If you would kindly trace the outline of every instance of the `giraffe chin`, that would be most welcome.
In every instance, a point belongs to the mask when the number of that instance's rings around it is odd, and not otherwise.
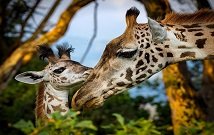
[[[76,92],[73,97],[72,100],[72,107],[74,110],[87,109],[91,109],[98,108],[102,106],[105,100],[102,95],[100,97],[96,97],[88,96],[92,98],[88,98],[87,101],[85,97],[85,99],[82,99],[76,100],[76,96],[78,95],[78,92]]]

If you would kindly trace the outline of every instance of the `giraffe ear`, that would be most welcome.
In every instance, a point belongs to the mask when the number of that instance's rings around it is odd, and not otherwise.
[[[151,30],[153,40],[158,43],[164,41],[167,35],[167,33],[164,27],[162,27],[159,23],[154,20],[150,18],[148,18],[148,24],[150,28],[150,32]]]
[[[44,77],[44,71],[37,71],[39,72],[35,71],[26,71],[28,72],[24,72],[20,74],[18,74],[15,78],[16,80],[24,83],[30,84],[34,84],[42,82]]]

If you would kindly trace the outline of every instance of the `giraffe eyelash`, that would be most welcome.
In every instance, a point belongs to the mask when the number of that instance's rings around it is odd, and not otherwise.
[[[63,72],[66,68],[65,67],[61,67],[59,68],[54,70],[53,72],[57,74],[59,74]]]
[[[122,50],[118,52],[117,52],[116,56],[119,57],[126,58],[130,58],[134,56],[137,52],[137,49],[133,49],[135,50],[131,49],[129,50],[124,50],[126,51]]]

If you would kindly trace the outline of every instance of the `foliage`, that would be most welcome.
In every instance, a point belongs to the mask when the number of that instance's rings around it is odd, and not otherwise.
[[[19,129],[26,134],[30,134],[49,135],[66,135],[70,134],[75,135],[94,134],[94,133],[97,129],[93,124],[91,120],[80,120],[79,117],[76,117],[80,114],[79,112],[69,111],[66,115],[62,116],[59,112],[54,113],[49,120],[45,121],[37,127],[31,126],[33,125],[32,122],[21,120],[12,126]]]
[[[166,135],[165,132],[162,132],[162,129],[166,127],[161,126],[157,127],[154,121],[143,119],[145,118],[139,118],[135,120],[129,120],[125,119],[122,115],[115,113],[113,115],[116,119],[116,123],[109,123],[106,125],[102,125],[101,127],[106,130],[108,130],[108,132],[103,132],[97,133],[98,127],[97,127],[93,124],[92,120],[83,120],[79,117],[81,117],[80,112],[75,112],[71,110],[67,113],[67,114],[63,116],[58,112],[52,114],[51,118],[38,126],[39,127],[34,127],[33,123],[31,121],[27,121],[21,120],[15,124],[13,126],[18,129],[19,129],[26,134],[30,134],[33,135],[37,134],[42,135],[66,135],[70,134],[75,135],[92,135],[99,134],[106,135],[104,134],[113,135],[159,135],[163,134]],[[192,126],[188,127],[182,127],[180,130],[180,135],[213,135],[214,133],[214,123],[207,123],[203,121],[194,121]]]
[[[134,120],[128,121],[130,122],[125,123],[125,119],[120,114],[114,113],[113,116],[115,116],[117,120],[118,124],[116,125],[111,124],[106,126],[102,126],[105,128],[109,128],[115,132],[112,134],[121,135],[152,135],[158,135],[162,134],[157,130],[157,128],[152,121],[146,120],[142,118],[137,119],[136,121]]]
[[[185,135],[183,134],[192,135],[214,135],[214,123],[202,121],[195,121],[197,120],[193,121],[191,126],[187,127],[181,127],[180,131],[180,135]]]
[[[7,88],[3,90],[3,93],[1,93],[0,98],[0,114],[1,116],[0,121],[0,125],[1,131],[0,129],[0,134],[4,134],[6,133],[11,135],[16,134],[20,134],[20,132],[19,132],[12,127],[10,126],[15,122],[16,122],[21,119],[27,119],[33,121],[35,121],[34,114],[35,103],[36,95],[36,90],[38,89],[38,85],[34,85],[26,84],[19,82],[18,82],[14,79],[12,79]],[[20,69],[19,73],[30,70],[41,70],[45,65],[45,63],[35,58],[36,59],[32,59],[30,63],[26,66]]]
[[[61,116],[59,112],[54,113],[49,120],[45,121],[45,123],[38,126],[37,128],[33,126],[32,122],[28,121],[21,120],[12,126],[19,129],[26,134],[31,134],[31,135],[35,134],[44,135],[69,135],[67,134],[77,135],[81,134],[82,135],[87,134],[85,135],[91,134],[91,135],[95,134],[97,129],[93,124],[94,123],[90,120],[80,120],[78,115],[80,114],[79,112],[75,112],[71,110],[65,116]],[[146,120],[142,118],[141,118],[137,120],[132,120],[126,123],[124,117],[119,114],[115,113],[112,115],[115,116],[117,121],[116,125],[111,124],[104,126],[101,127],[109,129],[112,131],[112,134],[121,135],[127,135],[125,134],[134,135],[143,135],[141,134],[150,135],[158,135],[162,134],[157,130],[157,128],[152,121]]]

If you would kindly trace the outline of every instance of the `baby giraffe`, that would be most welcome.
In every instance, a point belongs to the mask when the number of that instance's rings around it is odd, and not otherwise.
[[[70,60],[70,52],[74,51],[73,50],[72,48],[61,47],[57,47],[58,51],[59,58],[55,56],[51,48],[44,46],[39,46],[39,48],[40,58],[48,60],[48,64],[43,71],[28,71],[20,74],[15,77],[16,80],[25,83],[30,84],[34,84],[41,83],[41,85],[39,89],[37,94],[36,107],[35,111],[36,119],[40,119],[43,120],[49,118],[50,118],[50,114],[55,113],[53,112],[59,111],[62,115],[66,114],[69,109],[68,102],[68,93],[70,89],[75,90],[73,89],[77,89],[89,74],[89,73],[91,69],[92,68],[86,67],[77,62]]]

